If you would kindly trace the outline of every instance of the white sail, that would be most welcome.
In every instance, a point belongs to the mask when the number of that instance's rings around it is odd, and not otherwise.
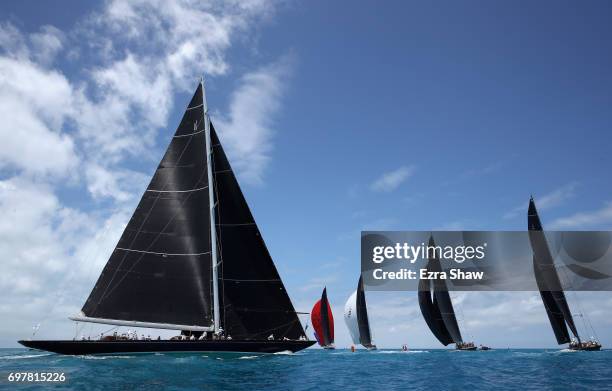
[[[353,343],[356,345],[360,343],[359,330],[357,315],[357,308],[356,304],[357,296],[357,291],[354,291],[348,299],[345,305],[344,314],[344,319],[352,339]]]

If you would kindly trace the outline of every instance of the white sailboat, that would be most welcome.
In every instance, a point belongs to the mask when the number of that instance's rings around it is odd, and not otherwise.
[[[375,350],[376,346],[372,341],[372,335],[368,315],[364,289],[363,278],[360,277],[357,290],[352,293],[345,304],[344,319],[354,344],[360,344],[369,350]]]

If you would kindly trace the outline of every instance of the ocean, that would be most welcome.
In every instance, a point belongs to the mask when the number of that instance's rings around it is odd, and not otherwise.
[[[88,356],[73,357],[21,349],[0,349],[0,388],[20,390],[48,388],[71,390],[249,390],[316,390],[339,389],[364,390],[401,390],[405,389],[424,390],[567,390],[574,389],[609,390],[612,386],[612,350],[597,352],[573,352],[561,350],[519,349],[465,352],[438,349],[402,351],[382,349],[377,351],[359,350],[355,353],[342,349],[331,351],[312,349],[293,354],[256,355],[252,354],[167,354]],[[61,383],[44,383],[8,382],[10,372],[63,372],[66,380]]]

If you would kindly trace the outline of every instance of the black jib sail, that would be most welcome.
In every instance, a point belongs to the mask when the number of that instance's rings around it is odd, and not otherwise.
[[[550,252],[538,213],[533,198],[531,198],[529,203],[528,212],[528,224],[529,236],[533,252],[533,263],[536,280],[545,309],[557,340],[558,344],[571,343],[566,324],[579,342],[580,339],[558,275],[554,265],[554,261]]]
[[[246,201],[214,128],[211,123],[211,134],[213,150],[213,169],[216,188],[215,198],[217,203],[216,218],[220,260],[219,282],[223,324],[226,332],[234,338],[266,338],[272,334],[276,338],[298,339],[305,333]]]
[[[428,326],[436,338],[445,346],[451,343],[461,344],[463,342],[450,296],[445,281],[440,279],[433,280],[433,297],[432,299],[431,284],[430,280],[424,279],[419,280],[418,296],[419,304],[423,316]],[[426,268],[428,271],[437,272],[441,271],[440,261],[435,254],[430,254]],[[434,239],[430,237],[429,246],[435,246]]]
[[[371,335],[368,315],[366,302],[365,295],[364,285],[362,276],[360,276],[358,284],[356,299],[356,305],[357,319],[359,334],[359,340],[360,344],[366,347],[372,347],[372,340]]]
[[[249,208],[212,124],[208,121],[203,90],[200,83],[165,154],[117,245],[82,310],[82,316],[73,319],[93,322],[200,331],[210,331],[231,336],[233,340],[267,340],[271,334],[276,340],[286,338],[296,340],[306,336]],[[207,166],[207,150],[211,151],[211,167]],[[214,200],[212,214],[210,207],[211,193]],[[217,253],[217,268],[211,265]],[[216,229],[212,229],[211,214],[214,218]],[[220,309],[215,317],[215,301]],[[209,194],[209,182],[214,190]],[[210,179],[207,174],[209,170],[213,173]],[[216,235],[216,243],[210,245]]]

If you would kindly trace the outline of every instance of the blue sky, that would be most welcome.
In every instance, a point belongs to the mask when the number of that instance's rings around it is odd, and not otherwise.
[[[0,106],[2,122],[0,126],[0,209],[6,218],[0,226],[5,271],[0,286],[8,294],[0,300],[1,326],[0,344],[10,346],[46,313],[40,333],[64,338],[73,330],[65,317],[80,308],[156,165],[202,72],[206,73],[211,111],[264,237],[298,310],[309,310],[326,284],[335,310],[339,346],[348,346],[348,336],[341,317],[342,306],[356,284],[359,268],[359,230],[366,229],[428,230],[435,229],[524,230],[528,197],[534,193],[547,229],[611,229],[612,199],[609,178],[612,114],[612,53],[609,2],[385,2],[261,2],[229,2],[207,5],[162,2],[150,7],[139,1],[36,3],[29,1],[0,3]],[[500,346],[554,346],[554,340],[537,296],[532,293],[457,294],[465,318],[461,321],[478,342]],[[380,345],[438,347],[420,317],[413,294],[402,292],[369,295],[375,335]],[[611,346],[612,295],[583,293],[578,296],[605,345]],[[57,291],[62,300],[50,300],[49,291]],[[509,329],[500,336],[499,326]]]

